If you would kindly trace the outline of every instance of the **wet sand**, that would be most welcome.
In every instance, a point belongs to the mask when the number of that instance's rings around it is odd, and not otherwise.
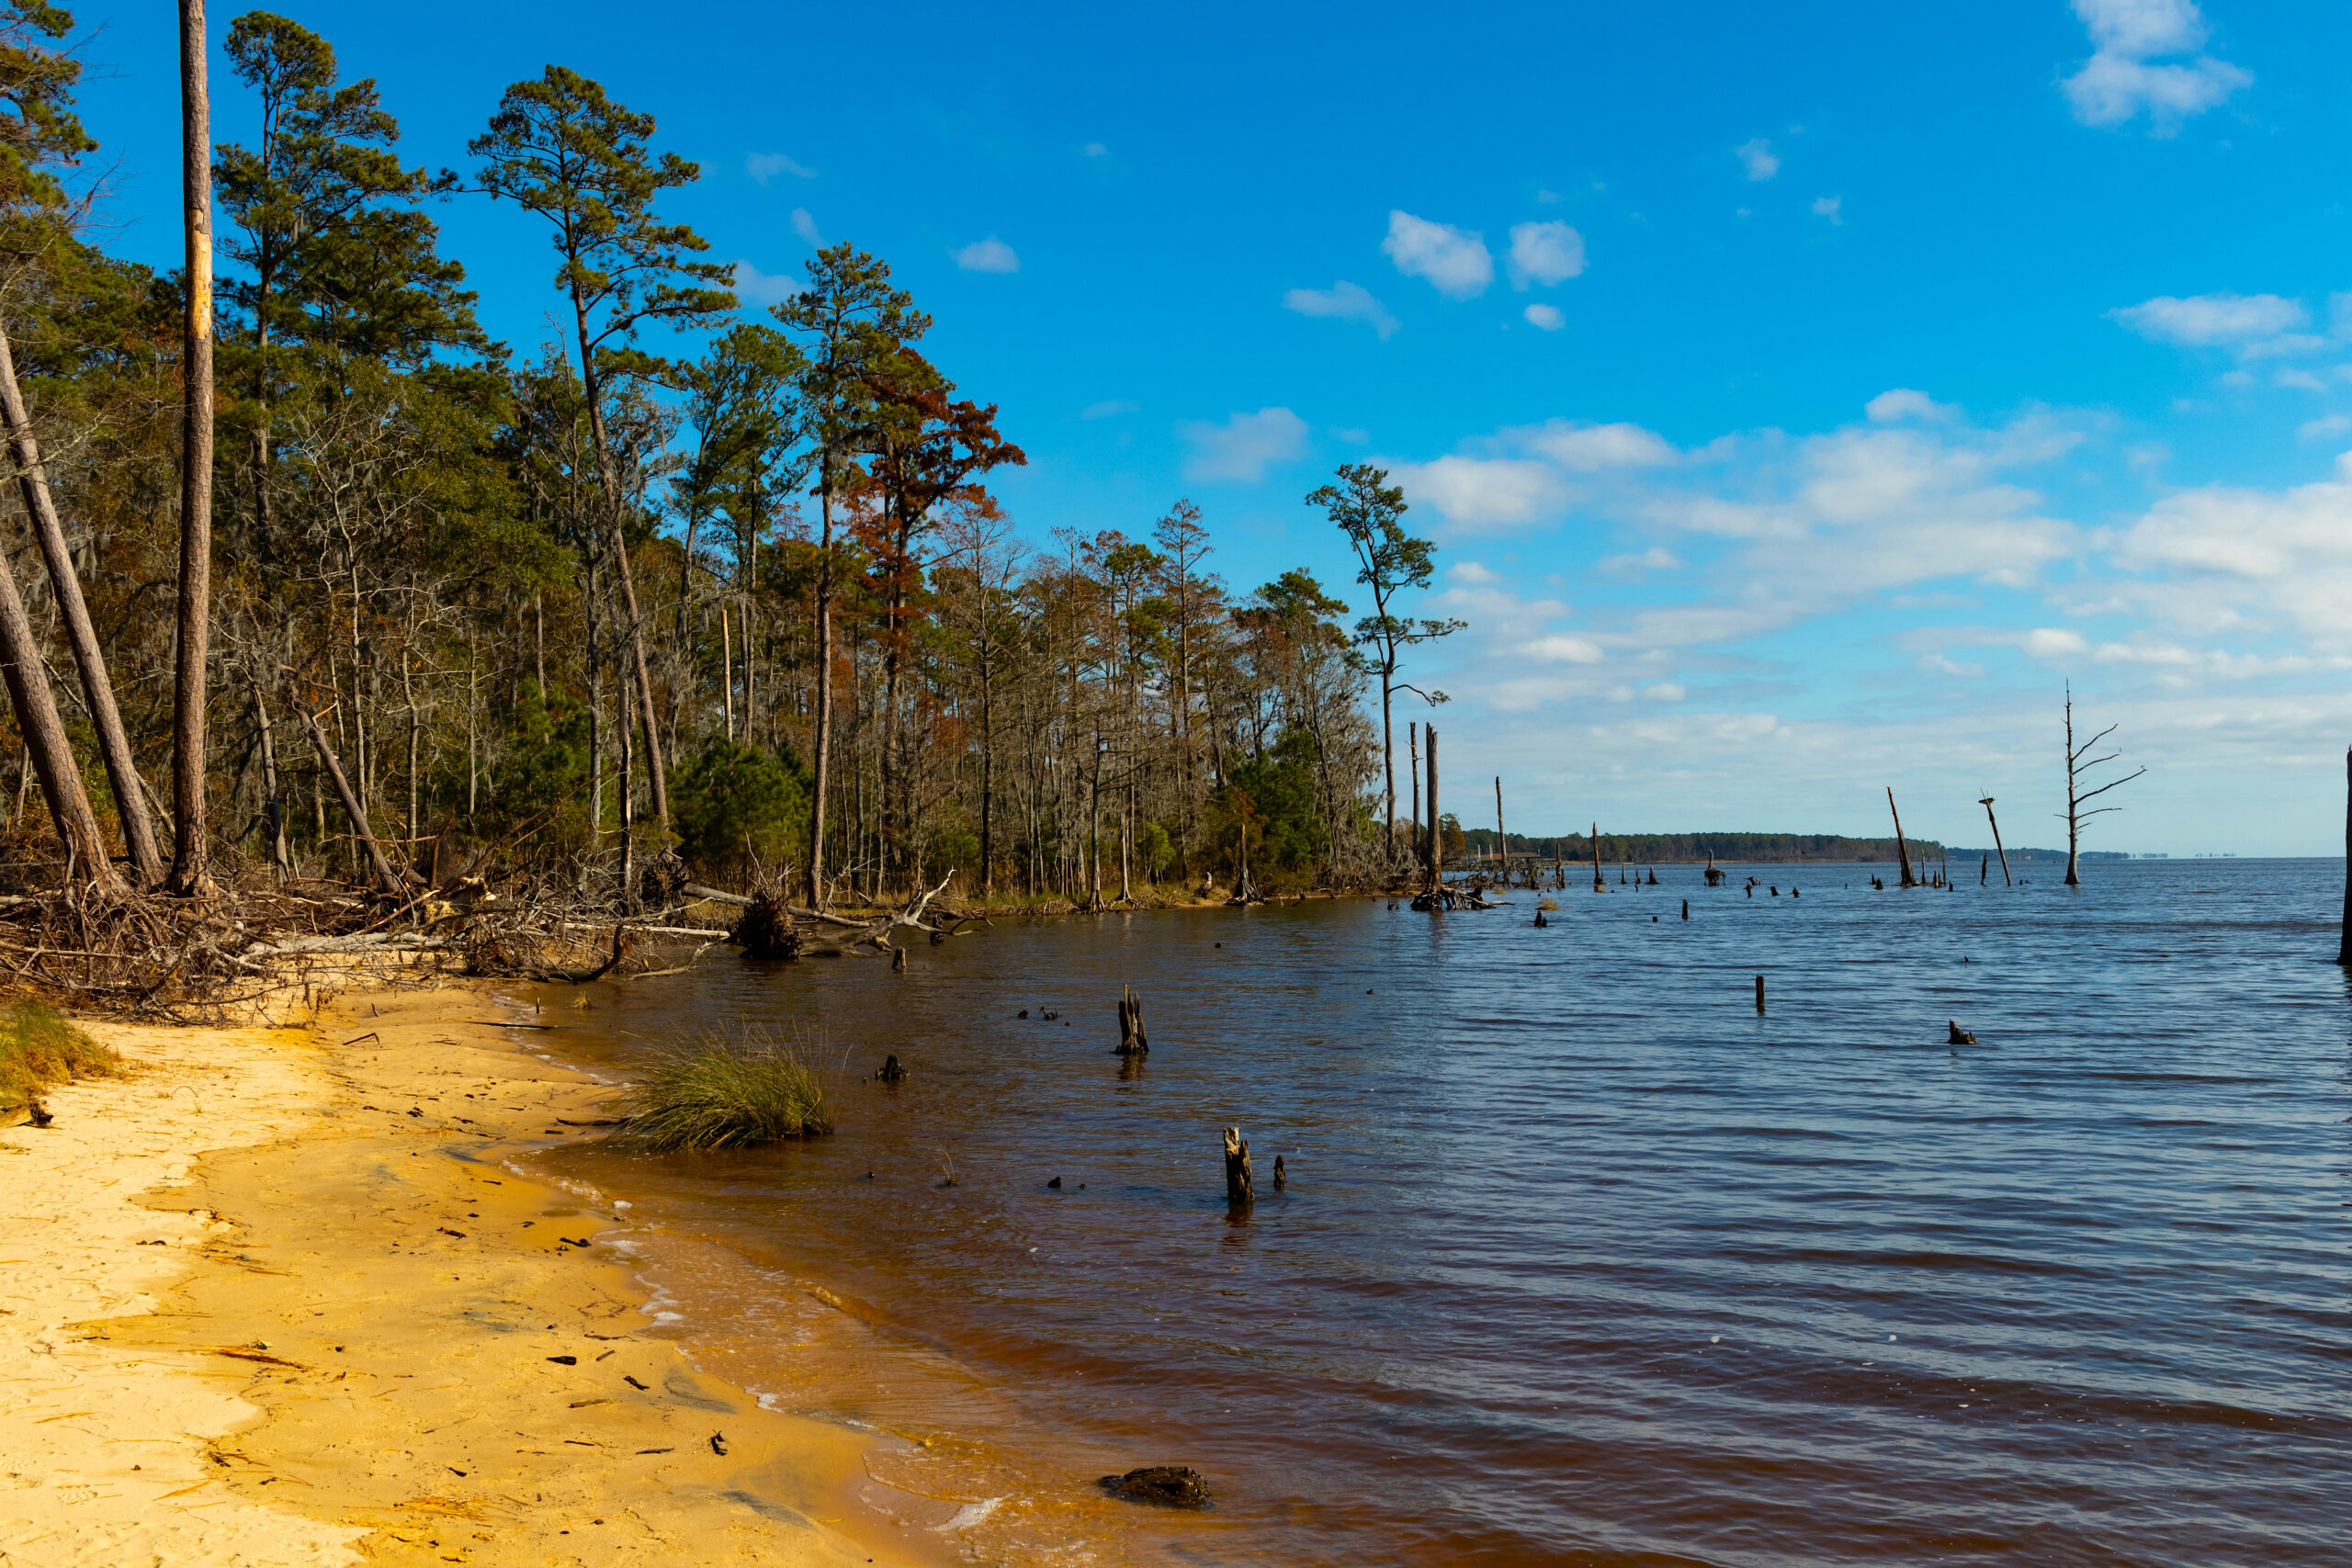
[[[87,1025],[127,1060],[129,1076],[62,1088],[48,1100],[55,1125],[0,1133],[0,1562],[30,1564],[639,1563],[925,1563],[951,1562],[956,1502],[881,1487],[865,1470],[875,1434],[760,1408],[749,1395],[697,1371],[646,1314],[624,1253],[599,1239],[621,1213],[605,1201],[520,1177],[504,1158],[531,1145],[590,1136],[608,1089],[519,1050],[484,991],[459,989],[350,998],[312,1029],[191,1030]]]

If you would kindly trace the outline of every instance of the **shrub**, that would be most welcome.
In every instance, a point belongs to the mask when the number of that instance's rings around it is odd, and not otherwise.
[[[622,1100],[623,1124],[616,1136],[656,1152],[697,1151],[752,1146],[830,1131],[833,1122],[816,1073],[790,1050],[779,1046],[707,1040],[662,1054]]]
[[[114,1075],[120,1070],[119,1058],[48,1005],[27,1000],[0,1012],[0,1104],[24,1104],[42,1087],[70,1079]]]
[[[788,748],[775,752],[717,738],[673,771],[672,777],[673,824],[680,837],[680,853],[699,874],[723,878],[741,864],[747,842],[761,860],[774,866],[804,852],[811,813],[813,777]]]

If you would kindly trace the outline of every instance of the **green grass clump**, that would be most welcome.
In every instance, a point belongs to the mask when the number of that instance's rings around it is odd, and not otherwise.
[[[833,1122],[818,1075],[792,1051],[777,1046],[708,1040],[662,1054],[624,1097],[620,1105],[625,1120],[617,1136],[656,1152],[701,1151],[749,1146],[831,1131]]]
[[[114,1075],[120,1071],[119,1057],[65,1019],[57,1010],[37,1001],[17,1003],[0,1013],[0,1105],[24,1105],[46,1086],[76,1078]]]

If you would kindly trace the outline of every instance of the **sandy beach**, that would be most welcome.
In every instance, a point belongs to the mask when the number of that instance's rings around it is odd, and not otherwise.
[[[623,1254],[598,1238],[621,1214],[607,1202],[523,1179],[502,1159],[526,1140],[594,1136],[605,1089],[518,1049],[486,991],[463,988],[349,997],[311,1028],[198,1030],[86,1025],[126,1060],[127,1076],[61,1088],[48,1100],[54,1125],[0,1133],[0,1563],[31,1565],[425,1563],[914,1563],[952,1561],[953,1502],[899,1494],[866,1476],[870,1433],[772,1411],[696,1370],[645,1314]]]

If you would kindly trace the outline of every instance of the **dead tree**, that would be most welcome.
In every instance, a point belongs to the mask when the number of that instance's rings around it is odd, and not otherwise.
[[[1425,893],[1434,891],[1442,880],[1442,829],[1439,804],[1438,736],[1434,726],[1424,725],[1424,736],[1427,743],[1426,768],[1426,792],[1428,799],[1428,832],[1425,843]]]
[[[2071,682],[2067,683],[2064,714],[2066,772],[2068,805],[2064,816],[2068,827],[2068,857],[2064,883],[2070,886],[2079,886],[2078,865],[2080,825],[2086,818],[2121,809],[2119,806],[2085,809],[2084,803],[2145,773],[2145,767],[2087,790],[2082,789],[2083,777],[2088,771],[2118,760],[2120,750],[2097,757],[2089,755],[2098,743],[2117,728],[2113,724],[2076,746],[2072,720]]]
[[[1996,850],[2004,868],[2005,886],[2014,886],[2006,858],[2006,853],[1992,808],[1996,799],[1989,795],[1980,799],[1980,804],[1985,807],[1992,830],[1996,840]]]
[[[2337,964],[2352,966],[2352,750],[2347,750],[2346,758],[2347,780],[2347,799],[2346,833],[2346,872],[2344,914],[2340,929],[2340,942]]]
[[[1907,845],[1900,824],[1899,812],[1895,807],[1890,785],[1887,795],[1894,818],[1900,866],[1900,887],[1908,888],[1916,885],[1907,852]]]

